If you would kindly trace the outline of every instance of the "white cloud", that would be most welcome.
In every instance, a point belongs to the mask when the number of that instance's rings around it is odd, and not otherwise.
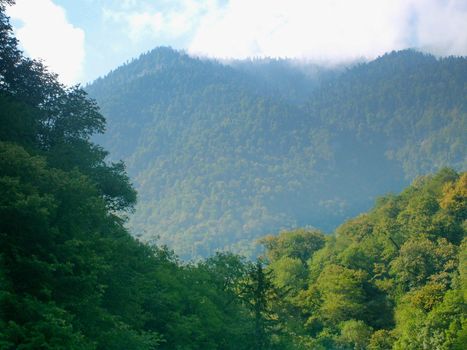
[[[12,19],[20,21],[21,25],[15,30],[16,36],[19,40],[21,45],[24,50],[30,57],[43,60],[50,70],[58,74],[60,81],[66,84],[72,84],[78,82],[82,76],[85,54],[84,45],[85,35],[83,30],[74,26],[68,22],[63,8],[54,4],[51,0],[16,0],[16,5],[9,8],[7,13]]]
[[[463,0],[288,0],[230,0],[226,6],[215,8],[202,19],[189,48],[192,53],[225,58],[243,58],[251,56],[295,57],[338,62],[362,57],[373,58],[386,52],[414,46],[436,54],[446,55],[450,54],[467,55],[467,2]]]
[[[142,12],[140,13],[134,13],[130,14],[125,18],[128,22],[130,29],[129,34],[131,38],[135,40],[143,37],[145,32],[154,33],[160,33],[163,27],[165,21],[163,16],[161,12],[151,13]]]
[[[430,52],[441,55],[467,55],[467,1],[463,0],[447,0],[429,1],[418,0],[413,1],[417,18],[416,33],[419,41],[420,47]]]
[[[123,0],[82,0],[98,12],[102,9],[103,23],[96,21],[83,21],[92,35],[87,39],[93,44],[88,46],[90,55],[101,59],[93,62],[92,69],[99,63],[109,69],[118,62],[161,44],[187,48],[191,53],[223,58],[241,58],[255,56],[294,57],[338,63],[364,57],[371,58],[392,50],[415,47],[440,55],[467,55],[467,0]],[[52,71],[57,72],[64,83],[73,83],[83,78],[84,50],[85,31],[69,23],[63,8],[54,4],[54,0],[17,0],[17,5],[8,8],[8,14],[21,24],[16,29],[16,34],[27,54],[35,58],[42,58]],[[66,0],[68,11],[79,10],[82,1]]]
[[[203,1],[193,0],[161,1],[158,6],[145,3],[136,4],[134,1],[128,0],[120,5],[120,9],[112,8],[103,8],[103,20],[109,20],[125,24],[127,28],[127,35],[133,40],[138,41],[142,41],[149,38],[158,38],[160,37],[173,38],[192,33],[198,24],[200,19],[207,13],[217,8],[217,0],[207,0]]]

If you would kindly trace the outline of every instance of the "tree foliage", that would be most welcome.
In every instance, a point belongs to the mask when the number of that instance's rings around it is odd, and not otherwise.
[[[144,350],[163,349],[251,349],[255,340],[254,313],[249,309],[248,299],[240,295],[238,284],[249,279],[248,264],[238,257],[230,254],[219,254],[199,264],[183,264],[167,249],[144,245],[130,236],[125,226],[127,216],[135,204],[136,194],[121,162],[109,163],[106,159],[108,153],[90,140],[93,133],[104,131],[105,121],[96,104],[79,86],[65,87],[39,62],[26,58],[19,49],[4,11],[6,1],[0,4],[0,309],[0,349],[80,349]]]
[[[140,196],[136,213],[129,222],[133,230],[148,242],[160,236],[160,242],[169,245],[184,259],[209,256],[217,249],[232,249],[251,257],[260,253],[254,242],[266,233],[309,225],[331,232],[344,220],[370,208],[375,196],[391,191],[398,192],[418,175],[436,171],[446,165],[462,171],[466,167],[464,131],[467,127],[466,85],[467,61],[465,57],[438,58],[410,50],[389,53],[373,61],[342,69],[331,69],[298,62],[272,59],[237,61],[228,65],[192,56],[163,47],[144,54],[92,83],[86,89],[99,103],[108,121],[108,132],[97,140],[110,150],[114,159],[124,159]]]
[[[4,11],[10,0],[0,2],[0,349],[154,350],[347,349],[464,349],[467,341],[466,304],[467,277],[466,188],[467,174],[448,169],[416,179],[403,193],[381,197],[372,210],[346,222],[329,237],[314,229],[298,229],[263,238],[266,259],[252,262],[231,253],[218,252],[205,260],[194,263],[183,263],[167,248],[144,244],[131,236],[125,225],[136,201],[136,195],[122,162],[108,162],[108,152],[92,142],[93,133],[104,132],[105,121],[96,104],[79,86],[65,87],[39,62],[23,57]],[[246,225],[252,225],[256,217],[269,212],[255,199],[256,206],[245,214]],[[255,177],[253,182],[265,197],[270,194],[268,178]],[[205,77],[191,71],[191,58],[179,59],[187,64],[184,74],[194,74],[195,80]],[[261,138],[251,147],[276,147],[277,140],[267,143]],[[266,129],[274,129],[280,118],[274,112]],[[250,162],[242,163],[245,168],[258,162],[246,146]],[[205,202],[205,208],[214,222],[216,217],[210,210],[220,210]],[[173,52],[159,58],[170,66]],[[226,78],[224,69],[207,62],[210,68],[216,66],[221,77]],[[356,125],[352,115],[346,128],[352,129]],[[265,120],[259,119],[247,127],[257,127]],[[271,173],[281,173],[271,161]],[[214,168],[214,178],[224,176]],[[234,158],[218,160],[224,165]],[[232,183],[231,189],[238,189],[239,183]],[[292,93],[286,99],[296,101]],[[186,186],[182,180],[176,186]]]
[[[289,312],[289,318],[281,319],[286,334],[292,335],[297,349],[460,349],[466,346],[466,303],[465,299],[466,215],[463,209],[467,200],[465,189],[466,173],[457,173],[448,168],[435,174],[419,178],[399,195],[390,195],[380,198],[372,210],[344,223],[318,248],[304,244],[297,245],[309,257],[303,269],[297,269],[291,256],[291,245],[284,243],[296,241],[297,231],[284,232],[277,236],[265,238],[266,255],[272,261],[268,267],[274,277],[273,282],[279,285],[295,286],[295,291],[282,300]]]

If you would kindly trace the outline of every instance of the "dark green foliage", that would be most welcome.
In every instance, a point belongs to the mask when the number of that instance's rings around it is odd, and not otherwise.
[[[87,91],[96,98],[109,121],[108,133],[97,140],[110,150],[114,159],[124,159],[140,196],[135,215],[129,221],[134,232],[149,242],[160,236],[160,242],[170,246],[185,259],[208,256],[218,249],[229,248],[249,256],[259,253],[254,241],[257,237],[285,228],[310,225],[329,231],[345,219],[369,208],[375,196],[390,191],[399,191],[414,176],[448,166],[465,169],[466,94],[467,60],[462,58],[439,59],[410,50],[388,54],[374,61],[346,69],[331,69],[282,60],[272,59],[232,62],[228,65],[194,58],[167,48],[158,48],[119,68],[87,87]]]
[[[131,237],[124,226],[127,214],[132,211],[136,198],[123,164],[106,162],[107,152],[90,141],[91,134],[104,130],[104,120],[95,103],[79,87],[65,88],[39,63],[22,56],[2,7],[6,2],[0,2],[0,298],[0,350],[22,349],[139,350],[251,349],[254,342],[254,315],[247,305],[248,299],[238,293],[238,284],[249,279],[247,264],[235,255],[221,254],[197,265],[183,265],[166,249],[144,245]]]
[[[251,266],[248,272],[248,277],[240,287],[240,294],[249,306],[254,316],[254,341],[250,347],[261,350],[271,348],[271,334],[273,326],[273,312],[271,309],[271,303],[272,299],[276,299],[274,293],[274,288],[270,276],[265,270],[261,261],[258,261]]]
[[[389,195],[378,200],[374,209],[342,224],[331,237],[311,229],[288,231],[264,238],[267,262],[250,262],[230,253],[218,253],[203,262],[182,264],[169,249],[146,245],[131,237],[125,227],[126,217],[133,209],[137,197],[122,164],[106,162],[107,152],[90,141],[91,134],[104,131],[104,120],[95,103],[79,87],[65,88],[41,64],[22,56],[3,11],[8,0],[0,3],[0,349],[154,350],[349,349],[464,349],[466,344],[467,242],[465,236],[467,213],[467,174],[445,168],[434,175],[419,178],[399,195]],[[235,156],[225,160],[217,154],[213,175],[224,187],[223,173],[215,167],[222,163],[228,170],[231,159],[239,161],[242,168],[257,164],[252,189],[267,187],[282,168],[274,168],[281,147],[266,138],[260,138],[240,152],[249,157],[245,164]],[[267,135],[272,129],[290,127],[266,104],[271,123],[262,128],[265,119],[243,120]],[[258,88],[247,76],[241,78],[217,64],[196,62],[217,69],[220,78],[237,79],[243,90]],[[190,68],[193,60],[168,50],[160,59],[168,66],[177,57]],[[258,216],[271,214],[253,197],[256,210],[243,217],[250,225]],[[252,150],[256,147],[269,157],[271,169],[267,170]],[[292,145],[282,156],[288,157],[299,143]],[[195,80],[204,78],[187,68],[184,74],[194,73]],[[196,146],[196,139],[188,139],[189,146]],[[240,185],[234,182],[230,188],[234,192]],[[266,198],[271,191],[266,188],[261,192]],[[245,93],[245,106],[252,99]],[[246,140],[238,135],[238,146]],[[302,187],[290,183],[299,192]],[[353,130],[353,123],[343,127]],[[299,163],[292,161],[289,170]],[[288,136],[296,135],[292,127]],[[181,159],[173,166],[185,164]],[[224,203],[221,211],[232,204]]]

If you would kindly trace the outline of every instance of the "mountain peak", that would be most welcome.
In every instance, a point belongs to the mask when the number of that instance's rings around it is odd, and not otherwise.
[[[137,212],[130,222],[134,232],[149,240],[157,235],[185,259],[206,256],[218,249],[231,249],[250,255],[255,253],[255,239],[266,233],[296,226],[310,225],[329,231],[344,219],[369,208],[377,194],[400,191],[413,176],[450,166],[460,169],[466,167],[465,112],[465,75],[459,74],[467,65],[467,59],[441,60],[411,50],[390,53],[374,61],[350,68],[346,71],[326,75],[324,80],[315,81],[303,78],[306,73],[280,61],[248,62],[227,66],[215,61],[199,59],[163,46],[142,55],[90,87],[89,92],[98,102],[108,121],[108,132],[100,141],[112,154],[126,161],[140,196]]]

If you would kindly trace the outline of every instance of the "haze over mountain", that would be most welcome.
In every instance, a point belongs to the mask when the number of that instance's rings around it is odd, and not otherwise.
[[[410,50],[389,53],[373,61],[344,69],[332,69],[285,60],[271,59],[235,61],[228,65],[210,60],[195,58],[162,46],[116,69],[87,87],[89,94],[96,99],[107,122],[107,133],[96,140],[108,148],[113,159],[123,159],[139,194],[136,212],[130,221],[131,230],[144,240],[158,239],[172,248],[185,259],[210,255],[217,249],[231,249],[249,255],[255,254],[255,240],[260,236],[286,228],[309,225],[330,231],[345,219],[369,208],[377,196],[390,191],[399,191],[416,176],[448,166],[465,170],[467,163],[465,156],[467,121],[467,59],[462,57],[437,58]]]
[[[159,48],[109,74],[89,88],[110,116],[109,134],[99,139],[107,126],[98,104],[78,85],[67,87],[41,62],[24,56],[5,10],[16,1],[0,0],[0,350],[101,350],[417,350],[422,349],[465,350],[467,342],[467,173],[448,168],[418,177],[401,192],[380,196],[372,209],[341,223],[331,234],[307,227],[277,232],[282,227],[313,223],[332,228],[339,218],[368,205],[376,193],[399,187],[417,174],[447,165],[460,169],[466,169],[466,58],[437,59],[412,51],[394,52],[371,62],[343,69],[331,69],[285,60],[232,61],[228,65],[196,59],[167,48]],[[255,254],[254,239],[267,230],[275,231],[258,239],[264,250],[256,260],[224,251],[193,261],[182,260],[167,247],[152,244],[157,233],[187,258],[196,258],[222,247]],[[55,11],[55,19],[42,15],[50,0],[22,0],[23,8],[34,23],[50,28],[43,19],[63,25],[64,12]],[[132,221],[133,233],[126,225],[138,198],[124,163],[113,160],[125,157],[140,191],[140,205]],[[46,39],[59,51],[69,51],[52,37]],[[280,0],[280,5],[299,13],[301,8]],[[109,144],[115,156],[94,141]],[[70,40],[70,32],[56,31]],[[117,1],[132,7],[135,1]],[[98,8],[96,0],[86,4]],[[151,243],[142,242],[134,233]]]

